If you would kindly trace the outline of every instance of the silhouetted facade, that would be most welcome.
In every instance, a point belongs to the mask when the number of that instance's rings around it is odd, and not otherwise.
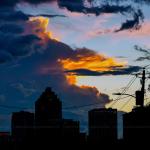
[[[63,142],[67,143],[69,142],[74,143],[78,142],[79,138],[80,132],[79,122],[78,121],[74,121],[70,119],[63,119],[62,124],[62,138]]]
[[[133,142],[131,143],[135,142],[136,144],[138,140],[139,144],[144,142],[146,144],[148,140],[149,142],[150,130],[150,106],[146,106],[148,107],[138,107],[133,109],[132,112],[125,114],[124,114],[123,118],[123,122],[124,140],[127,142]]]
[[[102,141],[115,141],[117,138],[117,110],[113,109],[109,109],[102,108],[98,109],[94,109],[90,111],[89,112],[89,140],[92,142],[97,142],[102,143]]]
[[[20,141],[33,138],[33,134],[34,122],[34,114],[29,112],[22,111],[20,112],[16,112],[12,114],[12,133],[11,133],[14,140],[16,141]]]
[[[59,100],[57,96],[51,89],[52,88],[46,88],[46,89],[42,94],[39,99],[35,102],[35,119],[36,125],[42,126],[45,125],[49,125],[49,123],[54,121],[58,121],[62,120],[62,104],[60,100]]]
[[[8,132],[0,132],[0,141],[6,141],[6,142],[10,140],[10,133]]]
[[[62,113],[62,104],[60,100],[59,100],[57,96],[51,89],[52,88],[46,88],[46,89],[42,94],[39,99],[35,102],[35,134],[38,141],[49,142],[53,143],[55,141],[59,141],[61,136],[61,131]]]
[[[10,149],[10,147],[11,137],[9,132],[0,132],[0,145],[1,149],[3,147],[5,147],[5,149]]]

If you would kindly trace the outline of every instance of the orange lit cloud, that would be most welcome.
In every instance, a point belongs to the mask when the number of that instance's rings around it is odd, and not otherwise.
[[[49,39],[53,39],[54,40],[59,41],[59,38],[54,36],[53,32],[51,30],[50,32],[48,28],[49,22],[49,18],[41,17],[31,17],[28,22],[28,27],[26,29],[25,33],[31,33],[35,34],[43,40],[46,41]]]
[[[74,60],[70,58],[65,59],[63,60],[59,60],[59,61],[63,66],[65,70],[72,70],[84,68],[84,69],[88,69],[94,71],[108,71],[114,67],[124,67],[126,63],[127,62],[118,62],[115,58],[107,57],[103,55],[97,54],[99,55],[85,57],[83,56],[78,55],[78,57],[77,55],[78,60]]]
[[[76,78],[76,77],[77,76],[73,75],[69,74],[71,75],[66,75],[66,79],[70,85],[75,85],[77,81]]]
[[[85,53],[83,53],[83,50],[79,49],[76,53],[76,57],[74,58],[58,59],[58,62],[63,66],[64,70],[72,70],[81,69],[85,69],[93,71],[113,71],[113,68],[117,67],[122,68],[126,66],[126,62],[120,62],[115,59],[116,58],[111,57],[107,57],[101,54],[99,54],[95,52],[88,50],[84,49]],[[72,73],[67,73],[66,77],[69,83],[72,84],[76,84],[76,75],[75,75]]]

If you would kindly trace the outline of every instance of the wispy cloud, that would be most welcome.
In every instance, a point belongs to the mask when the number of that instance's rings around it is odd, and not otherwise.
[[[138,61],[150,60],[150,49],[146,48],[143,48],[137,45],[134,46],[134,47],[136,51],[140,52],[144,55],[139,57],[135,60]]]
[[[29,87],[25,87],[22,83],[15,83],[17,84],[12,84],[11,86],[18,90],[20,92],[25,96],[23,97],[29,97],[30,96],[37,91],[36,89],[32,87],[33,88]]]

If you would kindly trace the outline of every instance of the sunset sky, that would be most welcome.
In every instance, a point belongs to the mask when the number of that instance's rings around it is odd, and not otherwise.
[[[87,111],[92,108],[99,107],[107,107],[112,106],[111,100],[118,98],[111,93],[122,92],[124,87],[134,78],[133,74],[141,71],[143,66],[149,65],[150,57],[150,18],[149,14],[150,4],[150,0],[61,0],[0,0],[0,80],[0,106],[5,106],[0,108],[0,130],[9,130],[11,113],[15,111],[25,110],[34,111],[34,102],[48,85],[58,94],[63,103],[63,112],[66,117],[81,120],[83,128],[86,121]],[[123,111],[130,111],[134,105],[134,98],[124,107],[121,107],[130,99],[128,98],[117,102],[113,107]],[[136,80],[127,93],[132,94],[140,88],[140,78]],[[64,109],[71,107],[85,105],[99,103],[98,105],[76,109]],[[146,88],[147,90],[149,82],[147,80]],[[147,98],[150,96],[147,92]],[[150,102],[148,98],[146,102]]]

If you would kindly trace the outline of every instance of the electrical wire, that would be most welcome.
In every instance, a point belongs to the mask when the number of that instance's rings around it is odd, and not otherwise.
[[[132,98],[131,96],[127,101],[128,102],[124,103],[124,104],[120,109],[120,110],[124,110],[122,109],[129,103]]]
[[[133,77],[133,79],[129,81],[129,82],[122,92],[120,96],[119,94],[119,97],[116,99],[114,101],[109,107],[113,107],[120,99],[122,95],[126,93],[128,89],[129,89],[136,79],[138,77]]]
[[[101,102],[97,102],[99,103],[93,103],[85,105],[76,106],[72,106],[63,108],[64,110],[71,109],[77,109],[87,107],[101,104]],[[131,96],[126,96],[122,98],[120,98],[120,100],[124,99],[128,97],[129,97]]]

